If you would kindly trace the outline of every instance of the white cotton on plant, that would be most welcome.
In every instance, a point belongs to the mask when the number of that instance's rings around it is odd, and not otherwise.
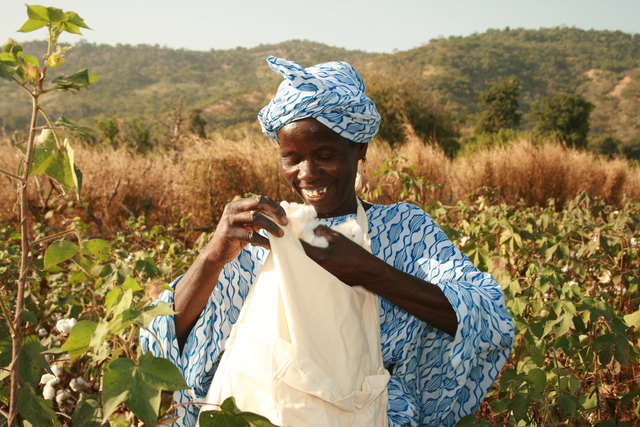
[[[327,248],[328,244],[327,240],[323,237],[317,236],[314,231],[321,223],[318,221],[316,212],[313,206],[283,201],[281,205],[285,211],[291,225],[292,230],[295,236],[313,246]],[[330,228],[339,232],[358,244],[362,245],[364,241],[364,234],[357,222],[354,218],[349,218],[344,222]]]
[[[46,400],[51,400],[55,397],[56,393],[54,386],[48,383],[44,386],[43,391],[43,398]]]
[[[55,375],[47,373],[46,373],[42,375],[40,382],[40,384],[46,384],[50,381],[57,379],[57,378]]]
[[[71,318],[69,319],[61,319],[56,322],[56,329],[60,332],[68,335],[73,327],[77,322],[75,318]]]
[[[57,377],[59,377],[62,371],[61,371],[60,367],[56,365],[52,365],[50,368],[53,374]]]

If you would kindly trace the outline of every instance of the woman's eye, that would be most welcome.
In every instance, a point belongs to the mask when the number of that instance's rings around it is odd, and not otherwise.
[[[283,166],[292,166],[298,163],[297,159],[291,156],[284,156],[286,157],[281,157],[281,162]]]
[[[318,153],[317,157],[321,160],[329,160],[333,158],[333,153],[329,152],[326,152],[322,153]]]

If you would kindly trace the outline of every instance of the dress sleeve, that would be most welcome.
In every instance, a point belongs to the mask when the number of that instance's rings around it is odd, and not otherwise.
[[[412,207],[406,223],[405,252],[401,257],[406,272],[440,287],[455,311],[458,322],[457,333],[453,337],[421,321],[415,326],[412,350],[407,352],[407,357],[396,369],[399,380],[407,387],[415,390],[421,405],[421,425],[454,425],[460,418],[475,411],[498,375],[510,352],[513,341],[514,329],[511,317],[506,308],[503,293],[500,286],[489,274],[479,271],[463,253],[449,240],[445,234],[429,216],[417,207]]]
[[[236,259],[225,265],[212,294],[191,331],[181,353],[178,345],[173,314],[154,318],[147,330],[141,329],[140,342],[142,353],[150,352],[157,357],[164,357],[173,362],[180,370],[190,388],[174,392],[174,403],[184,403],[204,400],[216,369],[232,326],[235,322],[251,285],[260,269],[266,254],[266,249],[249,245],[246,249],[242,250]],[[178,419],[175,425],[195,425],[200,405],[186,405],[178,407],[176,415]],[[159,296],[158,301],[165,301],[173,305],[173,291],[166,290]],[[170,286],[174,289],[181,278],[177,278]]]

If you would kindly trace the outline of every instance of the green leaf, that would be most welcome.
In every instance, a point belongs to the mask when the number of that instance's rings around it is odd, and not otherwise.
[[[640,331],[640,310],[638,310],[633,313],[624,316],[624,320],[625,322],[628,326],[632,326],[634,327],[636,331]]]
[[[47,21],[38,19],[28,19],[22,26],[21,28],[16,31],[21,32],[29,32],[34,31],[43,27],[47,25],[48,23]]]
[[[171,304],[164,301],[160,301],[155,305],[146,307],[143,311],[140,316],[140,321],[142,322],[142,326],[147,327],[151,322],[154,318],[158,316],[171,315],[175,314]]]
[[[83,248],[83,252],[96,262],[101,263],[105,262],[111,258],[112,252],[111,244],[103,239],[93,239],[84,243]]]
[[[221,409],[228,412],[235,414],[237,414],[241,412],[241,411],[237,406],[235,399],[232,395],[231,397],[226,398],[220,406]]]
[[[45,134],[43,133],[39,139],[39,143],[34,146],[30,171],[31,175],[36,176],[45,173],[50,166],[56,160],[55,157],[59,155],[59,151],[53,136],[53,132],[49,131]],[[44,141],[41,141],[42,137],[44,137]]]
[[[91,128],[78,125],[69,121],[65,116],[61,116],[56,120],[55,125],[63,128],[77,135],[82,138],[88,139],[91,138],[93,131]]]
[[[43,398],[43,397],[36,393],[33,387],[28,384],[18,387],[18,412],[28,422],[35,426],[45,426],[50,424],[55,418],[52,402]]]
[[[26,337],[20,352],[19,375],[22,380],[26,381],[34,387],[38,386],[42,374],[48,369],[48,365],[44,356],[42,353],[46,350],[35,336],[31,335],[31,336]]]
[[[76,188],[79,194],[81,187],[81,182],[76,172],[78,170],[75,165],[75,155],[74,151],[69,142],[65,139],[64,143],[64,147],[66,150],[67,157],[66,158],[68,164],[65,164],[65,182],[69,188]]]
[[[121,286],[123,290],[131,289],[134,292],[140,291],[143,290],[143,289],[134,278],[127,278],[125,280]]]
[[[91,29],[80,16],[75,13],[76,12],[68,11],[70,12],[66,12],[66,22],[70,23],[78,27],[84,28],[87,29]]]
[[[528,403],[526,397],[520,393],[517,393],[514,397],[511,406],[512,411],[514,416],[518,421],[527,419]]]
[[[44,21],[48,21],[50,20],[48,8],[43,6],[35,5],[26,5],[27,9],[27,14],[30,19],[36,19]]]
[[[62,27],[63,30],[69,33],[80,35],[82,35],[82,33],[77,25],[74,24],[69,22],[63,22]]]
[[[89,347],[94,351],[92,352],[97,353],[101,346],[104,341],[109,329],[109,325],[104,319],[100,319],[96,326],[95,330],[93,332],[91,338],[89,342]]]
[[[16,66],[15,62],[0,60],[0,78],[6,79],[10,80],[15,75],[17,64]]]
[[[105,299],[105,307],[108,311],[116,304],[121,300],[123,293],[122,287],[116,286],[106,294]]]
[[[32,312],[28,310],[23,310],[22,314],[22,318],[26,321],[36,326],[38,325],[38,320],[35,314]]]
[[[218,427],[222,426],[227,427],[248,427],[248,423],[236,415],[218,411],[205,411],[200,413],[199,418],[199,425],[202,427]]]
[[[46,252],[44,256],[44,268],[47,269],[71,258],[77,254],[79,250],[78,246],[73,243],[66,240],[61,240],[56,242],[55,242],[48,247]]]
[[[94,83],[100,78],[91,73],[86,69],[84,69],[69,76],[61,76],[54,79],[51,83],[57,88],[63,90],[78,90],[86,87]]]
[[[534,368],[527,373],[525,378],[528,383],[537,391],[541,393],[543,392],[545,388],[547,383],[546,372],[538,368]]]
[[[162,390],[173,391],[188,387],[176,366],[166,359],[153,357],[149,352],[141,356],[137,366],[132,360],[123,358],[112,361],[109,365],[103,379],[103,394],[104,408],[103,421],[106,421],[119,405],[123,403],[147,424],[155,427],[160,403],[160,395]]]
[[[96,397],[92,395],[88,396],[83,395],[81,399],[78,403],[78,405],[72,416],[71,423],[74,427],[99,427],[101,423],[101,409]]]
[[[238,417],[242,419],[251,427],[271,427],[276,426],[271,423],[269,419],[263,416],[254,413],[248,412],[242,412],[238,414]]]
[[[566,412],[570,415],[576,415],[579,404],[575,396],[564,394],[560,394],[558,398],[558,405]]]
[[[564,314],[556,324],[554,327],[554,331],[557,338],[569,332],[574,326],[573,320],[569,314]]]
[[[98,325],[95,321],[83,320],[76,323],[72,329],[69,337],[62,347],[66,351],[68,352],[70,358],[73,359],[84,354],[89,350],[91,341],[94,333]]]
[[[30,55],[26,55],[22,57],[25,63],[36,66],[36,67],[40,67],[40,65],[39,60],[34,56]]]

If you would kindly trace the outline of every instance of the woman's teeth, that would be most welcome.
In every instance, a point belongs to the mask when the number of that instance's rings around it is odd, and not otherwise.
[[[316,198],[321,197],[326,193],[327,189],[326,186],[325,188],[319,189],[310,190],[306,189],[302,189],[302,193],[304,197],[311,198]]]

